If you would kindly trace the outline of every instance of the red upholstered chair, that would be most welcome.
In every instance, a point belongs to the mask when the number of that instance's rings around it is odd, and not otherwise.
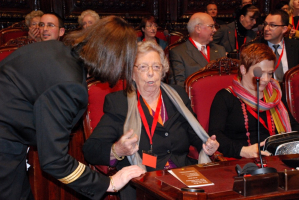
[[[16,46],[14,47],[0,47],[0,62],[9,55],[15,51],[18,47]]]
[[[290,111],[295,119],[299,122],[299,65],[297,65],[286,72],[284,76],[284,82],[283,80],[286,97],[287,103],[290,110]]]
[[[85,139],[86,139],[90,136],[94,129],[97,125],[104,113],[103,112],[103,108],[105,97],[107,94],[121,90],[125,89],[124,83],[125,85],[124,81],[120,80],[117,84],[117,85],[112,88],[110,88],[108,83],[101,83],[100,81],[96,81],[92,79],[88,81],[88,104],[86,114],[84,118],[83,125],[84,125]]]
[[[4,29],[0,31],[0,45],[2,45],[9,41],[10,39],[17,38],[22,36],[26,36],[28,35],[28,31],[22,30],[24,29],[16,28],[6,28],[8,29]]]
[[[112,88],[110,88],[108,83],[102,83],[99,81],[95,81],[94,79],[90,79],[87,83],[88,83],[88,104],[86,113],[84,118],[83,121],[85,137],[85,140],[91,135],[94,129],[97,125],[104,113],[103,112],[103,108],[105,97],[107,94],[121,90],[125,89],[125,82],[121,80],[117,83],[117,85]],[[99,171],[107,175],[113,175],[116,171],[117,170],[113,167],[97,165],[95,166],[90,165],[91,168],[97,171]],[[112,193],[106,193],[104,197],[102,198],[105,200],[117,200],[119,199],[117,195]]]
[[[208,132],[209,121],[210,109],[212,102],[215,96],[218,91],[231,85],[233,78],[237,73],[239,66],[239,61],[234,59],[224,57],[211,62],[201,70],[191,75],[186,79],[185,84],[185,88],[191,101],[191,105],[194,111],[197,115],[198,120],[204,129]],[[196,151],[191,157],[198,157]],[[191,152],[194,150],[191,148]]]
[[[37,42],[33,39],[28,39],[28,37],[26,36],[21,36],[23,37],[14,38],[9,40],[9,41],[2,45],[3,46],[15,46],[19,47],[29,44]]]

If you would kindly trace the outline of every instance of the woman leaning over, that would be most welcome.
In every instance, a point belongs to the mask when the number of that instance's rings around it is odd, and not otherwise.
[[[138,47],[137,56],[133,70],[134,91],[126,94],[122,91],[106,95],[104,107],[104,115],[90,137],[83,146],[83,150],[86,160],[92,164],[100,165],[116,165],[117,169],[133,164],[137,164],[148,171],[167,169],[189,165],[196,164],[197,160],[192,159],[188,157],[189,147],[191,145],[195,146],[200,153],[201,162],[209,162],[208,155],[212,155],[217,149],[219,145],[215,136],[208,137],[197,121],[192,112],[189,99],[183,88],[176,86],[171,87],[161,82],[169,67],[162,48],[152,41],[138,42]],[[127,186],[132,191],[127,193],[129,189],[121,191],[121,198],[136,199],[134,189]],[[146,167],[142,164],[147,161],[145,157],[154,154],[158,157],[153,157],[156,162],[150,162]]]
[[[215,134],[220,144],[219,150],[224,156],[228,157],[241,158],[241,157],[250,158],[258,156],[257,131],[257,124],[260,123],[260,137],[262,142],[269,136],[283,132],[288,132],[292,130],[299,130],[299,125],[290,113],[282,100],[282,93],[278,82],[271,77],[274,71],[274,64],[276,57],[272,50],[267,45],[260,43],[244,46],[240,54],[240,66],[238,74],[233,80],[232,85],[228,88],[220,90],[216,95],[213,101],[210,112],[209,130],[209,134]],[[260,67],[262,71],[262,75],[260,79],[260,85],[258,89],[259,94],[260,116],[260,121],[258,122],[256,109],[257,99],[257,94],[256,81],[253,72],[256,67]],[[262,151],[262,155],[269,155],[269,153]],[[265,143],[261,142],[261,147]]]
[[[290,37],[294,38],[299,39],[299,22],[298,24],[299,18],[299,0],[290,0],[289,5],[289,16],[290,14],[289,22],[292,26],[292,28],[290,32]]]

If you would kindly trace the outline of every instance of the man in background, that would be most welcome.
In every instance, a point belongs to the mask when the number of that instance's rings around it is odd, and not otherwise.
[[[217,5],[215,3],[211,2],[212,3],[207,4],[206,9],[206,13],[210,15],[213,19],[215,24],[216,29],[217,29],[221,26],[219,25],[226,24],[223,21],[217,18],[218,10]]]
[[[186,78],[195,72],[206,66],[210,61],[226,56],[225,49],[221,46],[211,43],[213,40],[213,36],[216,31],[214,22],[211,16],[206,13],[199,12],[192,15],[187,25],[187,28],[190,36],[188,40],[184,43],[178,46],[171,50],[169,56],[171,67],[169,80],[171,84],[175,84],[183,86]]]
[[[58,15],[54,13],[45,13],[41,18],[39,25],[40,32],[42,41],[55,40],[60,40],[60,36],[61,38],[63,36],[65,32],[64,23],[61,17]]]
[[[284,37],[284,34],[288,31],[289,17],[285,11],[281,10],[272,10],[266,18],[264,24],[264,35],[262,38],[258,38],[253,42],[263,43],[267,44],[273,51],[276,55],[277,59],[275,65],[274,78],[280,82],[283,82],[283,77],[286,71],[299,64],[299,40],[289,39],[288,37]]]

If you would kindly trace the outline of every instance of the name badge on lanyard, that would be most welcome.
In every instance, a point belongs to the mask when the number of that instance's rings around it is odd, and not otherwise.
[[[140,95],[139,91],[137,91],[138,101],[138,109],[144,126],[147,134],[149,138],[150,142],[150,150],[147,151],[145,150],[142,151],[142,164],[149,167],[156,168],[157,162],[157,155],[153,153],[152,145],[153,145],[152,139],[156,128],[162,103],[161,92],[160,90],[160,93],[159,98],[157,106],[154,117],[153,123],[151,128],[151,132],[149,129],[149,126],[147,121],[143,110],[140,101]]]

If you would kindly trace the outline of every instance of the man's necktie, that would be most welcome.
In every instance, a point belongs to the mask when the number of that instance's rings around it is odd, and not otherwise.
[[[275,76],[278,81],[281,82],[283,81],[283,78],[284,74],[281,59],[278,67],[275,71],[274,74],[275,72]],[[279,59],[280,55],[279,55],[277,50],[280,45],[273,45],[274,50],[275,50],[274,52],[276,56],[276,61],[275,66],[276,66]]]

